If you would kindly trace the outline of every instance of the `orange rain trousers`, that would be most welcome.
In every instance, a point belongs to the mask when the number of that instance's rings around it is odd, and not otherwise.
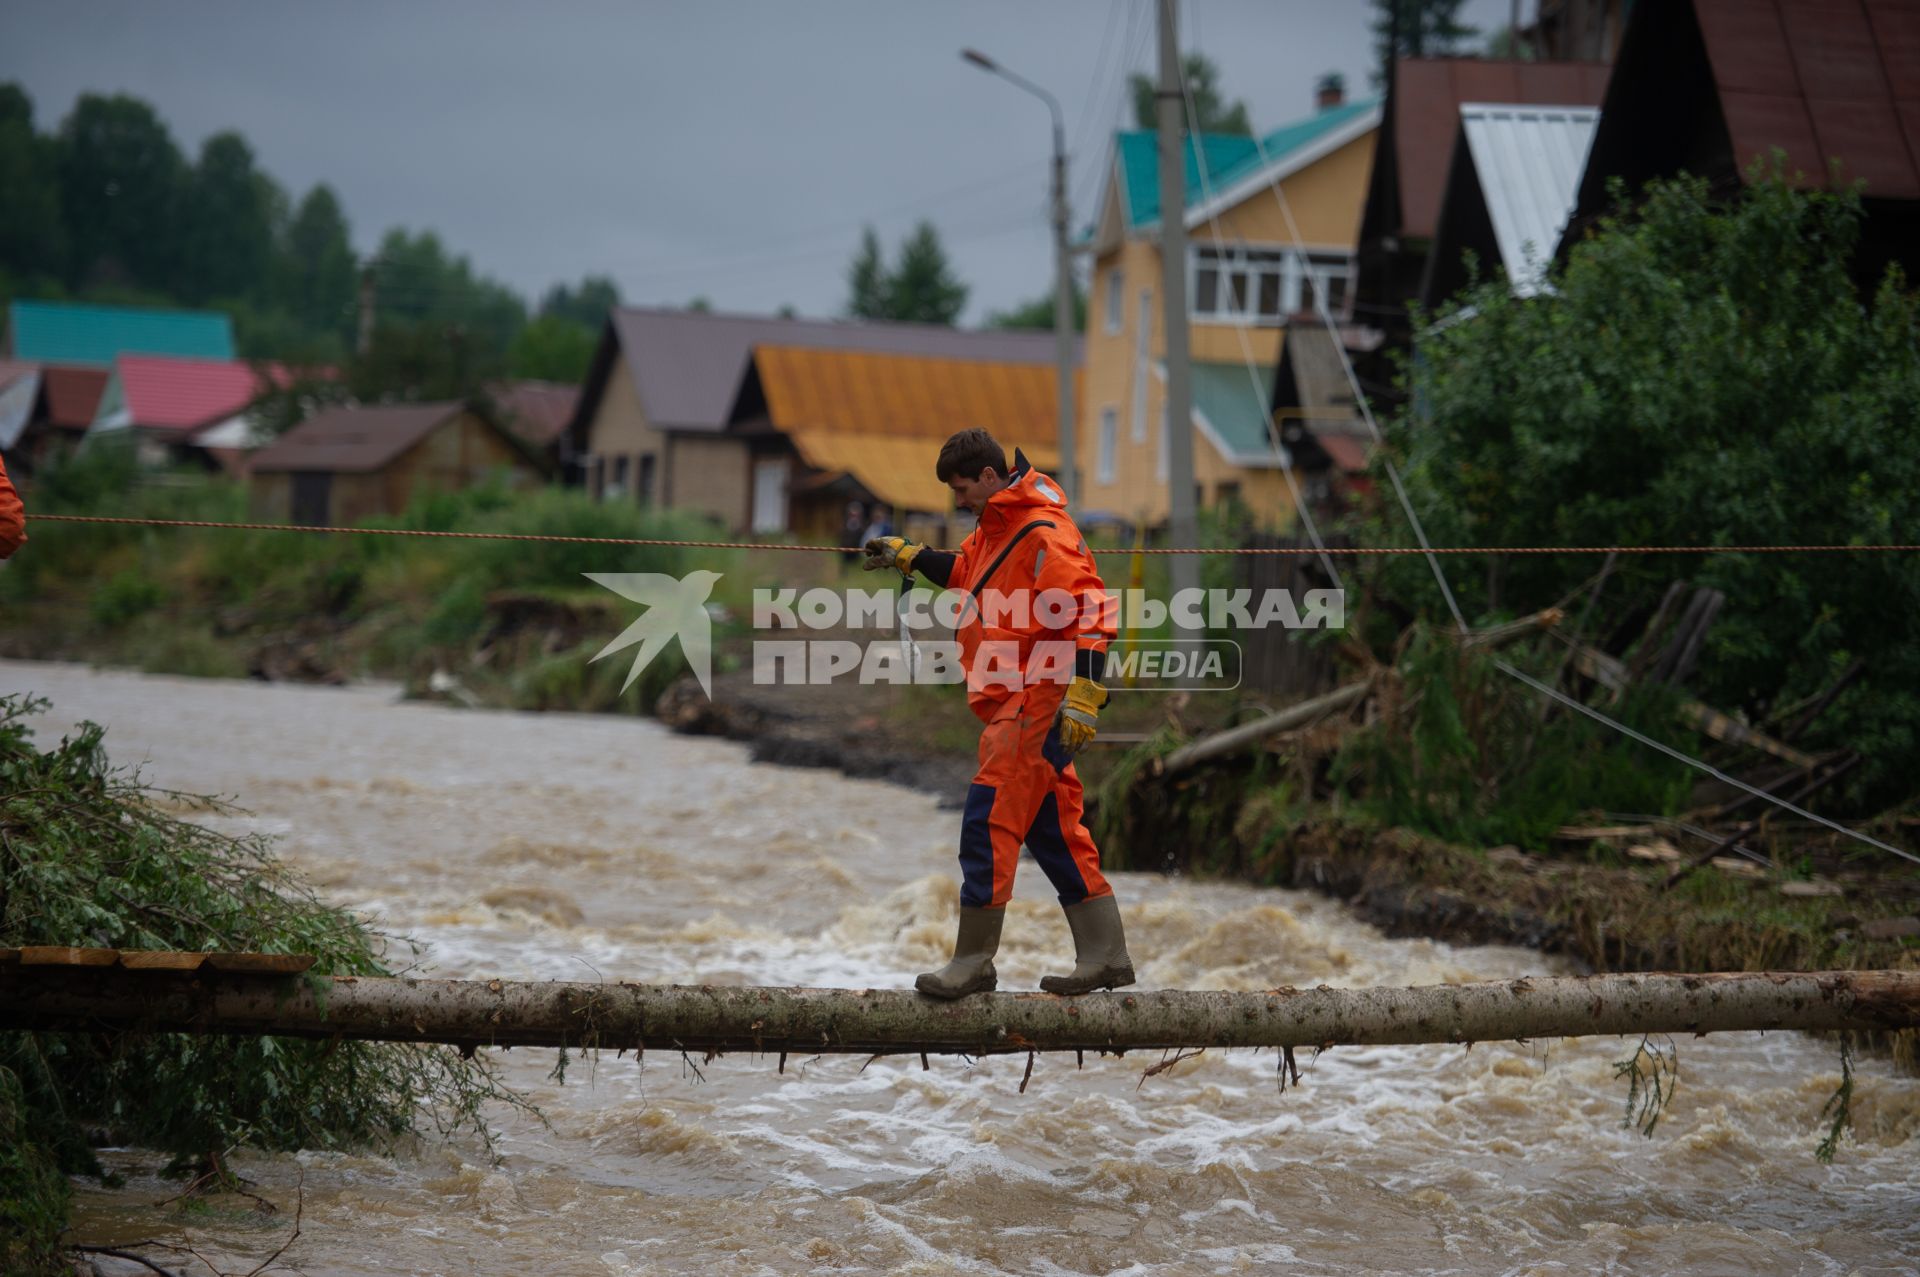
[[[979,768],[966,797],[961,835],[962,905],[966,907],[1003,907],[1011,897],[1020,850],[1024,841],[1065,906],[1113,893],[1101,872],[1099,851],[1084,825],[1083,789],[1069,758],[1062,752],[1053,721],[1066,690],[1062,682],[1038,681],[1005,700],[984,728],[979,745]]]

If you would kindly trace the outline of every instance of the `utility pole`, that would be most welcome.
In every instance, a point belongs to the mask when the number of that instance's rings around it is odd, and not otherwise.
[[[374,261],[370,259],[362,268],[359,281],[357,326],[355,354],[363,358],[370,353],[374,328],[376,296],[376,270]]]
[[[1183,131],[1184,104],[1178,46],[1176,0],[1156,0],[1159,13],[1159,80],[1157,94],[1157,138],[1161,235],[1162,297],[1164,312],[1165,412],[1161,427],[1167,434],[1170,546],[1191,548],[1198,539],[1193,458],[1188,317]],[[1171,582],[1175,596],[1198,587],[1198,562],[1193,555],[1170,555]],[[1193,637],[1176,622],[1175,637]]]
[[[1074,339],[1067,164],[1063,123],[1057,109],[1053,116],[1052,203],[1055,263],[1055,294],[1054,321],[1058,430],[1060,460],[1056,475],[1069,506],[1077,509],[1078,496],[1074,388]]]
[[[1074,342],[1067,164],[1063,118],[1057,99],[1042,87],[1009,70],[975,48],[961,50],[963,60],[1009,82],[1043,101],[1049,110],[1052,123],[1051,219],[1054,238],[1055,276],[1054,336],[1057,385],[1057,427],[1061,461],[1054,475],[1070,506],[1078,502],[1073,383],[1074,365]]]

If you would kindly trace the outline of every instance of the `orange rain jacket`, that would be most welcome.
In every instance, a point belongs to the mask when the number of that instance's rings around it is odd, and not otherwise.
[[[1066,511],[1061,490],[1016,452],[1009,485],[988,499],[977,526],[956,554],[922,550],[914,566],[936,584],[968,592],[956,630],[972,708],[985,724],[979,747],[979,765],[965,800],[961,831],[962,905],[975,908],[1003,907],[1010,898],[1023,844],[1033,855],[1065,906],[1113,893],[1101,871],[1099,850],[1085,826],[1082,784],[1059,741],[1055,718],[1072,675],[1101,679],[1107,646],[1115,634],[1118,607],[1104,589],[1082,535]],[[1065,614],[1045,615],[1039,598],[1051,591]],[[995,593],[1016,606],[997,607]]]
[[[24,507],[6,472],[4,460],[0,458],[0,559],[6,559],[26,541]]]
[[[984,721],[990,721],[1001,706],[1021,689],[1008,664],[1026,673],[1026,682],[1046,685],[1056,706],[1071,675],[1076,672],[1099,681],[1104,673],[1104,655],[1117,630],[1118,603],[1106,593],[1082,534],[1068,512],[1059,485],[1036,469],[1017,451],[1008,486],[987,499],[975,529],[963,542],[943,580],[922,571],[939,584],[968,592],[955,633],[967,679],[970,708]],[[1042,646],[1040,663],[1071,650],[1066,666],[1048,672],[1034,669],[1036,649]],[[1043,603],[1073,601],[1069,615],[1047,615]]]

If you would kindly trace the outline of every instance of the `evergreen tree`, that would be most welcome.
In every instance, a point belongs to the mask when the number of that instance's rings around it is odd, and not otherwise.
[[[891,318],[898,321],[952,325],[965,305],[970,290],[954,276],[937,232],[931,223],[922,221],[901,246],[896,264],[887,281],[887,305]]]
[[[863,230],[861,243],[848,272],[850,298],[847,311],[851,317],[866,319],[885,319],[890,317],[887,313],[887,274],[877,233],[869,226]]]
[[[316,184],[300,202],[286,230],[277,277],[276,300],[280,308],[292,315],[303,327],[350,342],[357,323],[357,267],[350,240],[349,226],[335,193],[325,184]]]
[[[69,233],[68,282],[73,288],[101,284],[167,289],[183,277],[179,221],[188,169],[167,128],[148,104],[130,96],[85,94],[62,125],[58,137],[59,200]]]
[[[32,287],[36,281],[49,281],[63,270],[66,246],[52,144],[34,132],[31,101],[18,85],[0,84],[0,193],[0,278],[0,290],[10,277],[14,287]]]
[[[1371,25],[1375,37],[1376,69],[1375,84],[1384,83],[1384,69],[1390,56],[1408,57],[1446,56],[1458,52],[1463,42],[1479,33],[1479,28],[1459,23],[1457,15],[1464,0],[1371,0],[1376,14]],[[1388,45],[1397,39],[1397,44],[1390,55]],[[1395,31],[1396,7],[1398,23]]]
[[[186,184],[181,223],[183,252],[173,290],[189,302],[233,301],[267,294],[276,240],[276,215],[284,212],[285,197],[274,182],[256,168],[252,149],[237,132],[223,132],[208,138]]]

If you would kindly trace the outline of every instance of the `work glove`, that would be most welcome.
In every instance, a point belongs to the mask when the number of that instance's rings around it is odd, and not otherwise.
[[[904,578],[911,578],[913,558],[926,547],[897,536],[871,539],[865,543],[866,556],[862,565],[864,569],[869,571],[892,568],[900,572]]]
[[[1071,681],[1056,719],[1059,737],[1063,751],[1070,758],[1095,738],[1099,711],[1109,699],[1104,685],[1088,678],[1076,676]]]

